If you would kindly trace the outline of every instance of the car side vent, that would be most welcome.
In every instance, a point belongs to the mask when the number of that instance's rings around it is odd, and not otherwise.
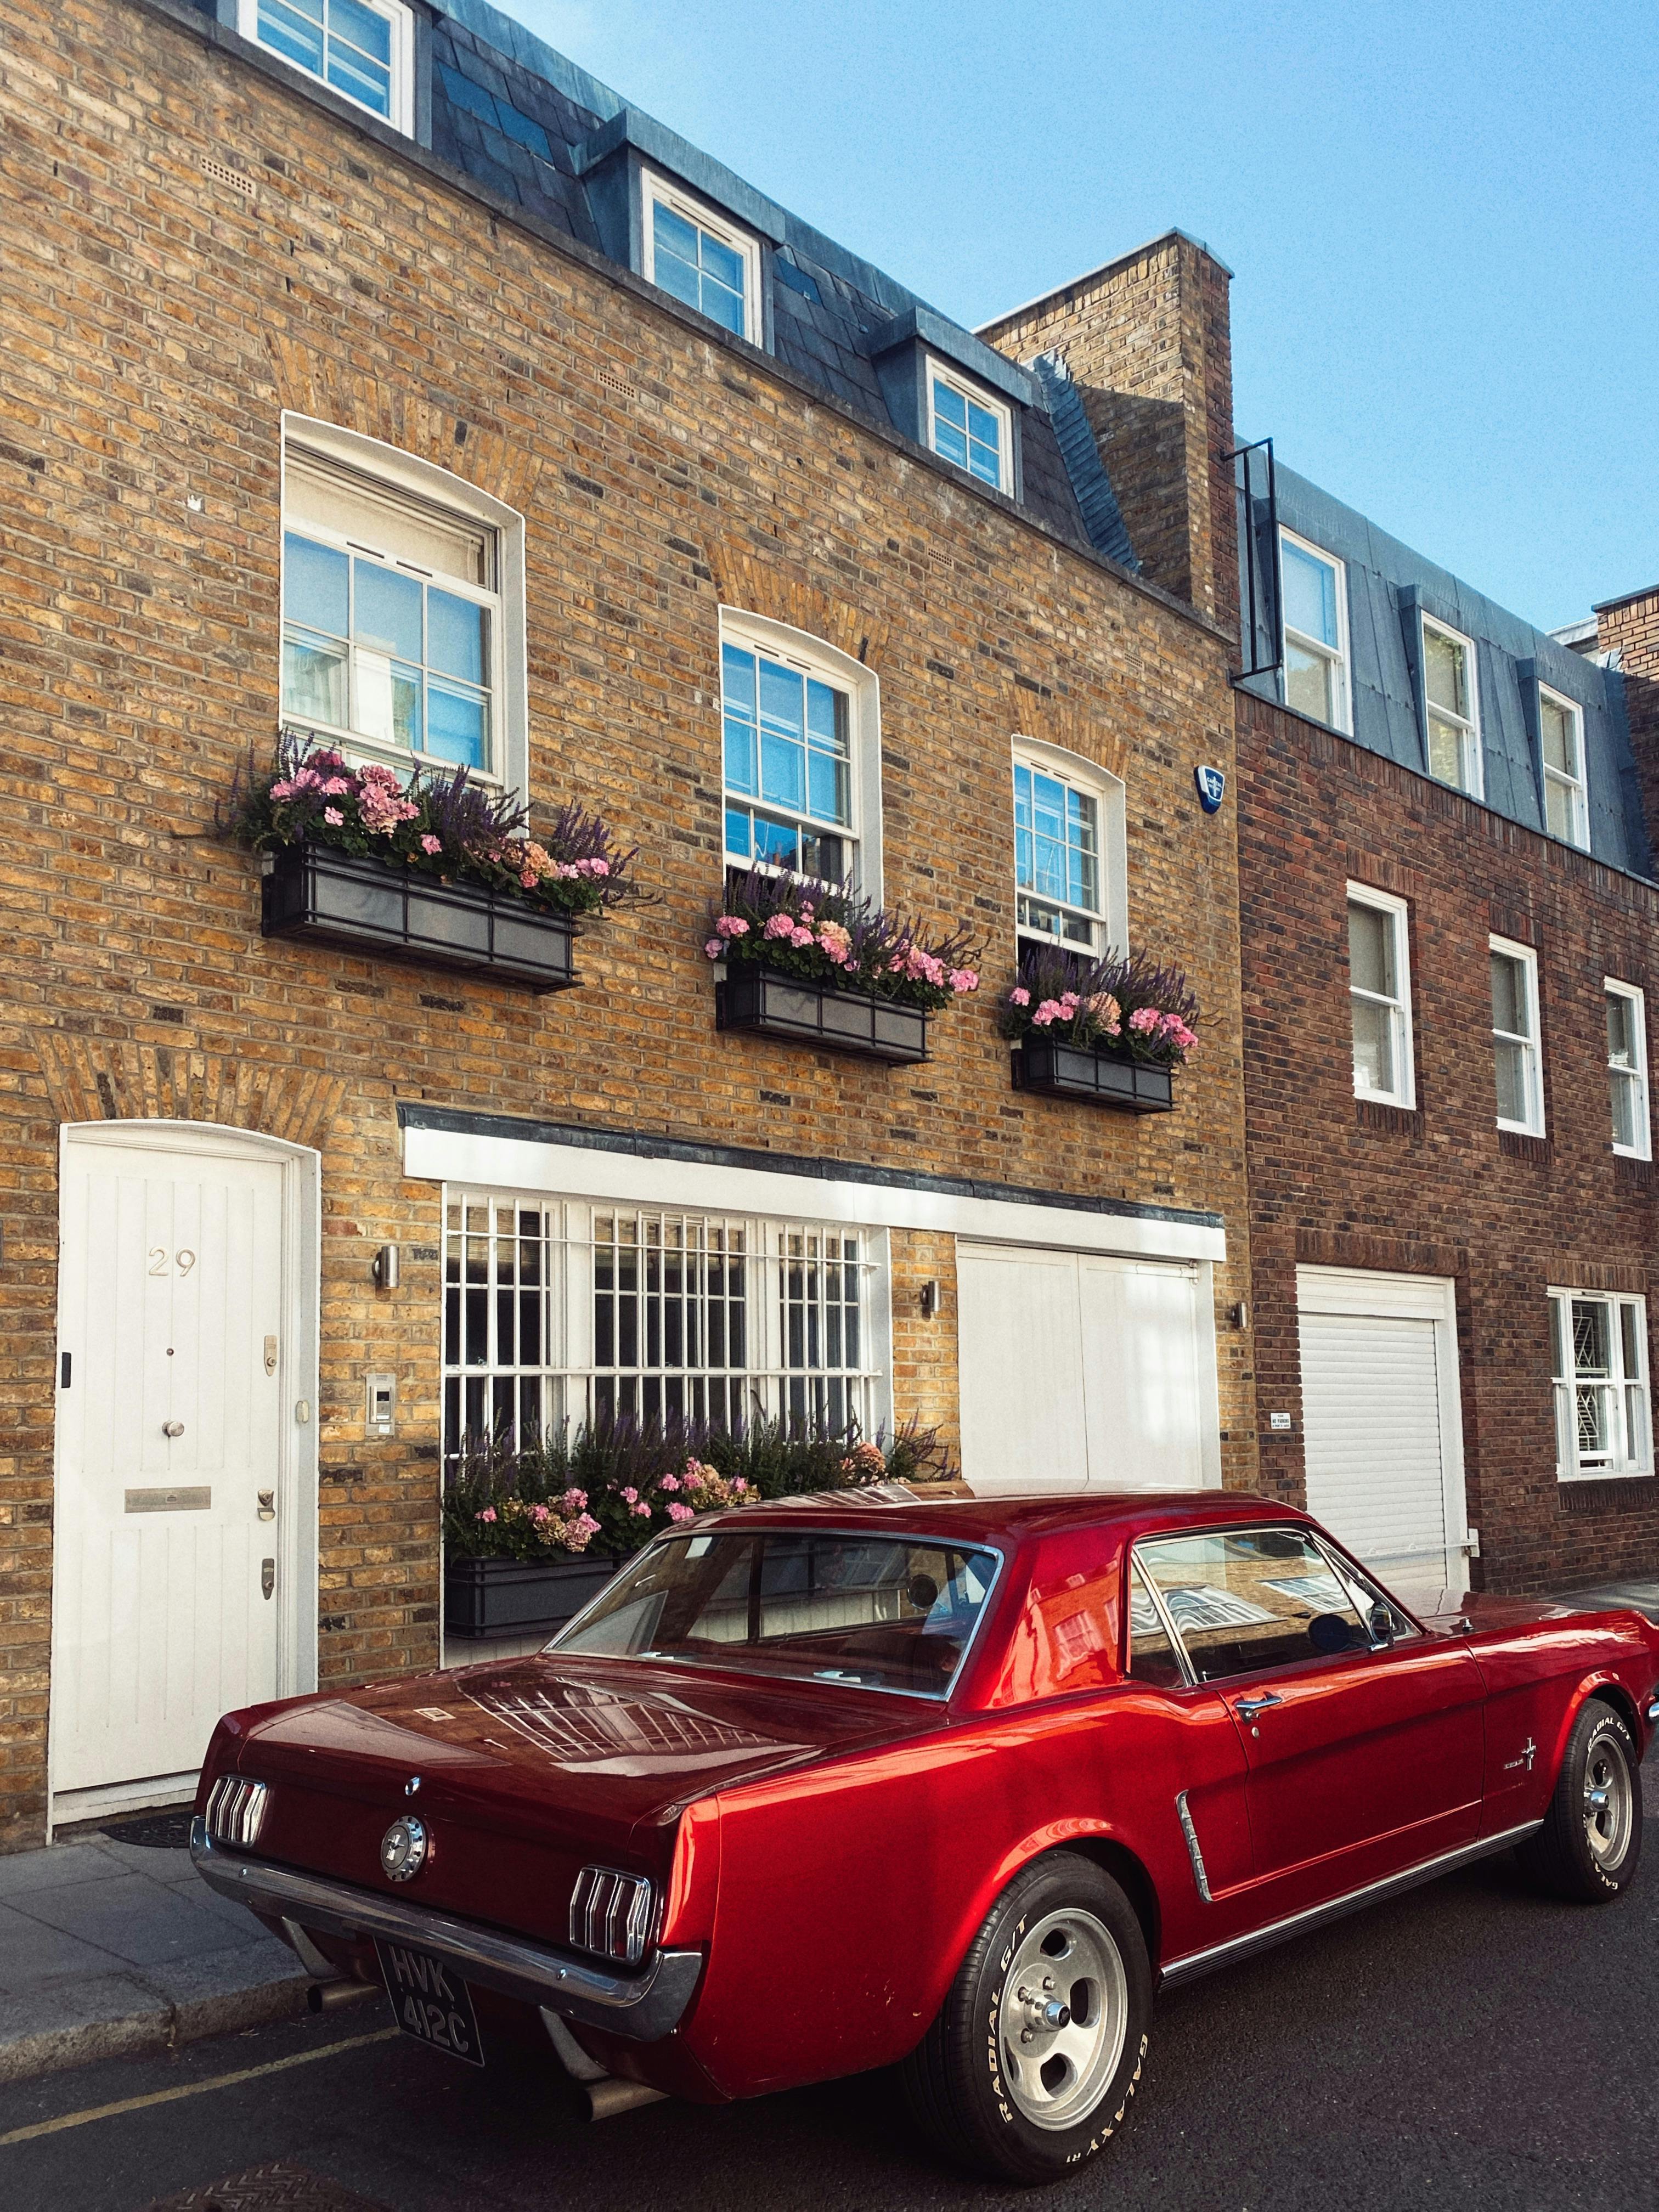
[[[212,1786],[204,1818],[210,1835],[216,1841],[250,1849],[258,1839],[270,1796],[265,1784],[232,1775],[223,1776]]]
[[[580,1872],[572,1895],[569,1911],[569,1939],[574,1947],[634,1966],[642,1959],[649,1938],[653,1890],[649,1879],[596,1866],[586,1866]]]

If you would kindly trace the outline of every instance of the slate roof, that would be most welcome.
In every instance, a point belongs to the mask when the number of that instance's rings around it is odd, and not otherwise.
[[[727,207],[764,209],[763,249],[769,264],[773,354],[796,374],[874,423],[907,434],[891,415],[872,361],[872,341],[890,340],[896,325],[916,328],[961,362],[979,355],[984,379],[1026,391],[1034,403],[1022,409],[1020,504],[1054,532],[1130,568],[1138,568],[1093,440],[1058,435],[1049,404],[1064,378],[1027,379],[961,325],[932,310],[901,284],[769,201],[707,156],[696,152],[487,0],[428,0],[434,11],[430,40],[430,145],[434,155],[600,256],[606,252],[580,155],[599,131],[623,113],[683,157],[682,179],[696,189],[708,178],[720,180],[713,197]],[[216,0],[192,0],[204,13],[215,14]]]
[[[1486,806],[1510,820],[1545,835],[1541,763],[1535,726],[1536,687],[1540,680],[1583,708],[1592,855],[1627,872],[1650,878],[1656,872],[1642,809],[1625,706],[1623,678],[1504,609],[1280,463],[1275,473],[1279,522],[1346,563],[1354,741],[1420,773],[1429,772],[1413,667],[1419,609],[1433,615],[1474,641]],[[1269,697],[1282,695],[1272,677],[1250,680],[1245,687]]]
[[[605,250],[580,174],[578,150],[627,103],[485,0],[434,0],[432,143],[434,153],[597,252]],[[784,237],[772,250],[773,352],[793,371],[874,422],[895,428],[871,357],[871,340],[907,312],[927,307],[913,293],[784,210]],[[1113,497],[1093,440],[1064,451],[1048,409],[1042,403],[1024,410],[1022,428],[1022,504],[1051,527],[1127,566],[1137,566]]]

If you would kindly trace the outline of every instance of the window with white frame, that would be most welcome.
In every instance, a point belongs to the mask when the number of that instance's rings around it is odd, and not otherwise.
[[[1425,701],[1427,759],[1430,774],[1479,799],[1483,793],[1483,764],[1480,742],[1475,648],[1472,641],[1425,615],[1420,621]]]
[[[444,1199],[443,1455],[450,1471],[467,1445],[492,1437],[518,1446],[588,1418],[623,1415],[648,1424],[687,1420],[727,1427],[763,1418],[823,1431],[872,1433],[884,1415],[879,1350],[884,1310],[884,1240],[880,1232],[834,1224],[451,1189]]]
[[[1367,886],[1350,883],[1348,889],[1349,975],[1355,1096],[1360,1098],[1411,1109],[1415,1104],[1407,928],[1408,910],[1404,901]]]
[[[1091,764],[1054,748],[1016,741],[1013,760],[1017,933],[1021,944],[1044,943],[1087,959],[1099,957],[1114,943],[1121,949],[1127,932],[1121,886],[1123,786]]]
[[[869,671],[829,646],[782,626],[732,612],[721,616],[721,659],[726,860],[729,867],[765,866],[856,885],[872,896],[879,889],[879,732],[876,685]]]
[[[644,273],[647,279],[736,335],[758,346],[763,341],[760,248],[754,236],[669,179],[646,170],[642,173]]]
[[[242,35],[263,46],[300,70],[408,135],[413,131],[413,18],[402,0],[237,0],[237,27]]]
[[[1653,1472],[1645,1300],[1641,1297],[1566,1290],[1551,1290],[1552,1340],[1559,1479],[1650,1475]]]
[[[1543,772],[1546,826],[1550,834],[1583,850],[1589,848],[1589,835],[1582,712],[1577,705],[1540,684],[1539,713]]]
[[[282,711],[284,720],[394,765],[462,766],[497,781],[507,773],[503,732],[503,606],[501,532],[459,502],[488,505],[453,478],[459,503],[453,507],[403,482],[386,481],[329,454],[290,443],[284,453]],[[444,471],[407,463],[427,480],[443,480]]]
[[[1491,993],[1498,1124],[1500,1130],[1541,1136],[1544,1133],[1537,958],[1533,948],[1493,936],[1489,941]]]
[[[971,475],[1004,492],[1012,491],[1012,420],[1010,407],[929,356],[926,362],[929,448]]]
[[[1352,726],[1345,564],[1289,531],[1280,529],[1280,544],[1286,703],[1297,711],[1346,733]]]
[[[1644,1160],[1651,1159],[1644,995],[1638,988],[1607,978],[1605,994],[1612,1148],[1617,1155]]]

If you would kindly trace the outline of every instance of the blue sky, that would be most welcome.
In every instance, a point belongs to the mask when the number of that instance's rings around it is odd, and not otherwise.
[[[573,58],[801,215],[970,326],[1176,224],[1200,237],[1232,269],[1236,409],[1241,435],[1273,434],[1285,460],[1517,612],[1549,628],[1659,578],[1659,188],[1652,100],[1659,75],[1659,12],[1650,3],[1358,4],[1351,0],[1048,1],[1042,9],[977,0],[507,0],[512,12]]]

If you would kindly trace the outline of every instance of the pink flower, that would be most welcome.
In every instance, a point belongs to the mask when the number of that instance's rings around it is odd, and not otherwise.
[[[641,1502],[632,1506],[630,1510],[633,1516],[637,1517],[650,1518],[651,1508],[647,1504]]]
[[[332,775],[322,783],[322,790],[328,796],[349,795],[351,787],[349,780],[340,775]]]
[[[734,1495],[740,1496],[746,1494],[750,1486],[744,1478],[736,1476],[733,1480],[732,1486]]]
[[[792,916],[781,911],[770,916],[764,926],[763,936],[769,939],[793,939],[796,925]]]
[[[1162,1018],[1158,1009],[1149,1006],[1143,1006],[1134,1011],[1128,1018],[1128,1026],[1132,1032],[1144,1036],[1148,1035],[1158,1028]]]
[[[690,1521],[695,1517],[692,1509],[682,1504],[675,1503],[670,1504],[667,1510],[671,1522],[678,1524]]]
[[[636,1486],[626,1486],[622,1488],[620,1494],[623,1500],[631,1506],[637,1503],[639,1495]]]
[[[844,927],[833,921],[826,921],[818,925],[816,933],[817,943],[836,964],[847,964],[851,957],[851,936]]]
[[[671,1473],[662,1477],[659,1486],[663,1490],[670,1492],[678,1491],[681,1486],[678,1477]]]
[[[560,1501],[562,1510],[567,1514],[581,1511],[587,1504],[587,1493],[580,1488],[573,1486],[566,1490]]]
[[[428,854],[435,854],[442,850],[442,841],[434,835],[428,833],[422,835],[419,841],[422,848]]]
[[[273,782],[270,788],[270,796],[276,799],[285,799],[294,795],[298,787],[290,780],[283,779]]]
[[[1023,1008],[1029,1006],[1030,999],[1030,990],[1023,987],[1014,987],[1008,994],[1011,1005]]]
[[[603,878],[609,876],[610,869],[608,861],[602,858],[594,858],[580,864],[592,877]]]
[[[545,1504],[538,1503],[532,1508],[530,1516],[533,1522],[539,1525],[546,1522],[550,1517],[550,1510]]]
[[[1032,1014],[1033,1025],[1047,1026],[1065,1018],[1063,1006],[1060,1001],[1051,999],[1042,1001]]]
[[[968,969],[957,969],[950,971],[949,981],[951,990],[957,994],[964,994],[977,990],[979,979],[976,972]]]
[[[719,938],[712,938],[705,942],[704,950],[706,957],[711,960],[723,957],[726,949],[724,943]]]
[[[494,1524],[497,1520],[497,1515],[494,1507],[486,1507],[477,1514],[477,1518],[483,1522]]]
[[[328,807],[324,810],[324,821],[332,826],[341,826],[343,823],[343,815],[338,808]]]
[[[722,914],[714,923],[715,934],[721,939],[738,939],[749,933],[750,925],[744,918]]]
[[[792,930],[789,941],[794,949],[804,949],[811,947],[815,942],[812,930],[804,926],[798,926]]]

